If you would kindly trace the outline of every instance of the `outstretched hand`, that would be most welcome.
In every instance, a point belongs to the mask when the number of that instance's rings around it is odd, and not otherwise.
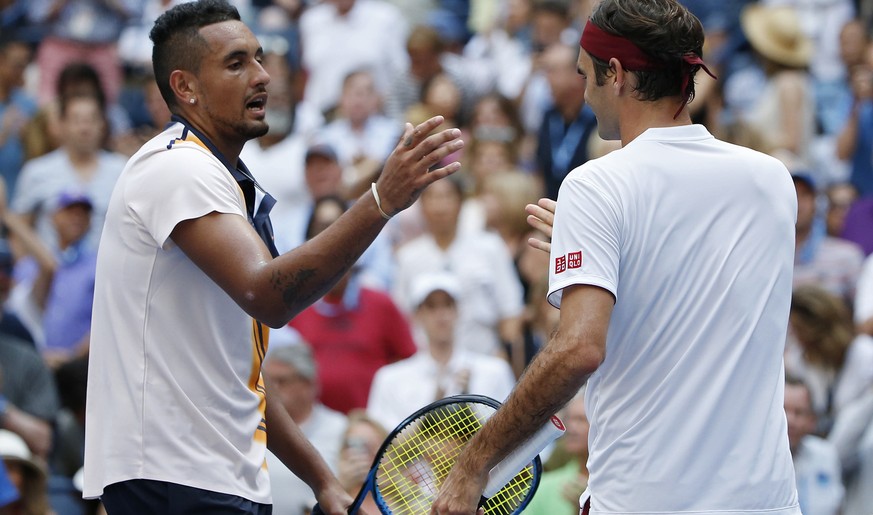
[[[525,209],[528,214],[527,221],[531,227],[543,233],[550,240],[552,236],[552,230],[554,222],[554,216],[556,208],[556,202],[548,198],[541,198],[537,204],[528,204]],[[545,241],[534,238],[530,238],[527,243],[532,247],[550,254],[551,245],[549,241]]]
[[[437,169],[431,169],[449,155],[460,150],[465,144],[460,138],[462,132],[456,128],[447,129],[434,134],[429,134],[445,121],[442,116],[436,116],[415,127],[407,123],[400,141],[386,161],[377,183],[382,211],[392,216],[410,206],[428,185],[455,172],[460,169],[460,163],[454,162]]]

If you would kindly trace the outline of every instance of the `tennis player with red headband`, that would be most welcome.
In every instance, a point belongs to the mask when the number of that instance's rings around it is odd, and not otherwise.
[[[783,408],[783,351],[790,303],[796,202],[789,171],[773,157],[716,140],[703,126],[692,124],[685,106],[694,93],[694,74],[706,68],[701,58],[704,36],[700,21],[674,0],[603,0],[595,9],[582,35],[578,71],[587,78],[585,99],[597,116],[601,138],[622,141],[622,148],[573,170],[562,183],[556,206],[529,207],[533,224],[552,234],[552,243],[532,242],[535,247],[551,250],[549,301],[561,309],[559,327],[522,376],[506,403],[471,441],[443,485],[431,513],[442,515],[472,515],[491,467],[534,432],[587,382],[586,405],[590,428],[589,485],[580,502],[584,514],[800,515]]]

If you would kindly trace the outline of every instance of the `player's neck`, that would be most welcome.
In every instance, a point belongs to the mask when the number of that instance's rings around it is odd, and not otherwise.
[[[680,105],[679,97],[667,97],[654,101],[641,101],[633,99],[625,102],[620,110],[619,118],[622,146],[626,145],[650,128],[660,128],[684,126],[693,124],[686,106],[676,115]]]

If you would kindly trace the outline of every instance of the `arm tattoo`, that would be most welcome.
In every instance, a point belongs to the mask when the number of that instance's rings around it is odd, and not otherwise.
[[[325,277],[315,268],[302,268],[289,272],[277,271],[273,273],[272,283],[274,290],[281,292],[283,303],[290,308],[304,309],[322,296],[336,284],[358,259],[354,256],[346,255],[341,258],[341,265],[332,275]]]
[[[286,306],[293,306],[298,304],[302,301],[309,300],[300,298],[300,294],[308,288],[312,289],[310,283],[316,275],[316,270],[304,268],[291,272],[278,271],[274,272],[272,283],[274,289],[282,293],[282,297],[283,301]],[[311,294],[306,297],[311,297]]]

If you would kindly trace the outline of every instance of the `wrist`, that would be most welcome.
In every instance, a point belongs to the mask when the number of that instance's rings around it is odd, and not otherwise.
[[[376,183],[374,181],[371,185],[371,192],[373,196],[378,210],[383,219],[387,220],[391,219],[393,215],[388,214],[383,208],[382,204],[381,199],[378,192]]]

